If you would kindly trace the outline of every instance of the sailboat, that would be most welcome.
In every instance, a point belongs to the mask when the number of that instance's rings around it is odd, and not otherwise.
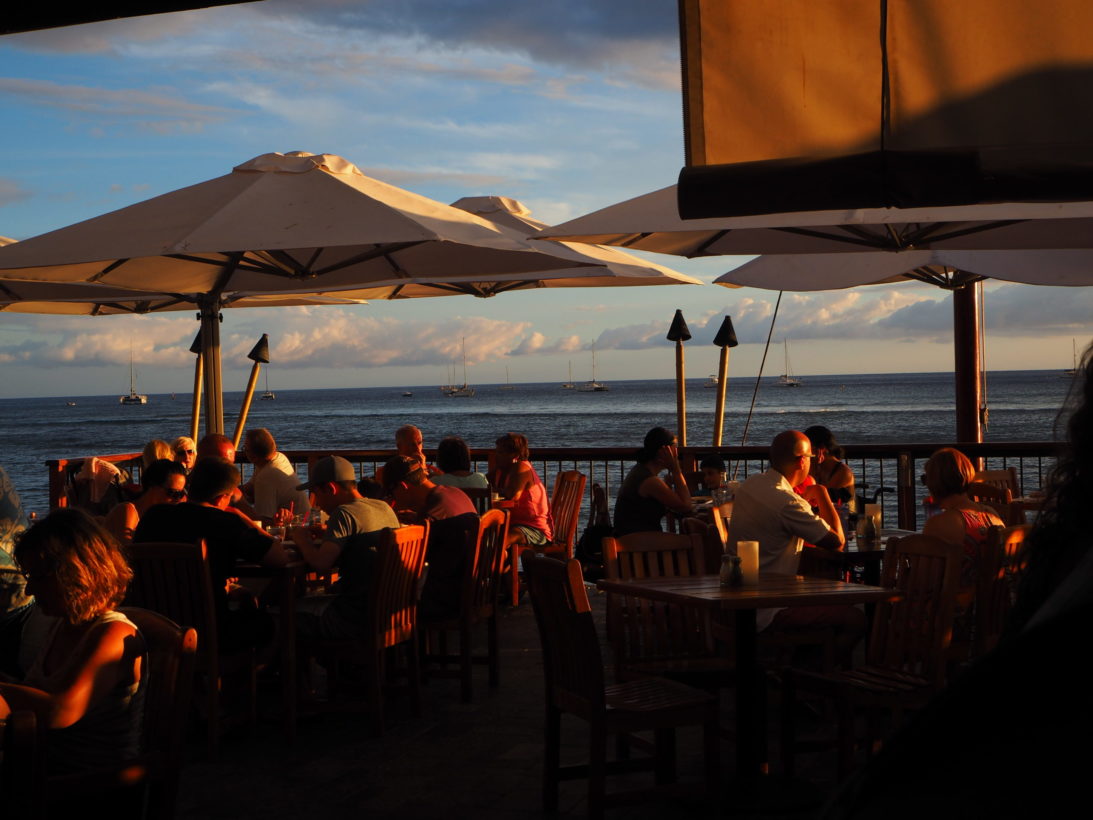
[[[148,399],[147,395],[137,393],[135,389],[135,376],[132,341],[130,347],[130,391],[128,395],[123,395],[119,397],[119,403],[123,405],[142,405],[147,404]]]
[[[510,381],[509,374],[509,369],[506,365],[506,384],[501,385],[499,389],[504,390],[513,390],[514,388]]]
[[[590,381],[582,383],[575,389],[579,392],[607,392],[609,389],[607,385],[600,383],[596,381],[595,348],[593,344],[592,351],[592,377]]]
[[[463,368],[464,382],[460,387],[453,386],[445,392],[448,397],[475,397],[475,390],[468,386],[467,379],[465,344],[465,337],[462,341]]]
[[[569,389],[571,390],[575,388],[575,384],[573,383],[572,372],[572,364],[571,359],[568,364],[568,378],[567,382],[563,383],[561,386],[562,389]]]
[[[1063,375],[1068,378],[1072,378],[1078,375],[1079,370],[1078,365],[1078,359],[1076,345],[1076,340],[1072,338],[1072,349],[1073,361],[1072,368],[1063,371]]]
[[[265,372],[265,389],[261,397],[262,400],[275,400],[276,397],[275,393],[269,390],[268,381],[268,367]]]
[[[785,370],[779,379],[778,384],[787,387],[801,387],[802,381],[794,376],[790,367],[788,352],[788,341],[783,339],[784,348]]]
[[[710,374],[706,380],[703,385],[704,388],[717,388],[719,384],[718,376],[714,374]]]

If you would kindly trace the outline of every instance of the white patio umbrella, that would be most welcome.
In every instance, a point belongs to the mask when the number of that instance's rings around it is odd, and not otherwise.
[[[335,155],[265,154],[234,168],[231,173],[42,235],[0,248],[0,279],[101,285],[160,294],[197,304],[201,312],[208,432],[223,432],[223,417],[219,354],[219,308],[235,299],[351,291],[364,287],[395,288],[401,283],[474,278],[557,269],[557,259],[517,240],[488,221],[363,175],[354,165]],[[363,298],[352,291],[343,298]]]

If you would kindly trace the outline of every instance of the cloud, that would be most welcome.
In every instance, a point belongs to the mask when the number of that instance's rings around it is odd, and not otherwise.
[[[113,89],[76,85],[64,85],[45,80],[32,80],[0,76],[0,97],[9,97],[38,106],[56,109],[99,125],[122,122],[132,124],[143,130],[162,134],[176,132],[192,133],[202,130],[206,125],[235,116],[236,112],[226,108],[189,102],[164,91],[151,91],[135,89]]]
[[[2,207],[26,200],[32,196],[31,192],[23,188],[20,182],[5,178],[0,178],[0,207]]]
[[[524,338],[508,355],[513,356],[540,355],[577,352],[583,348],[580,338],[576,335],[561,338],[551,343],[547,339],[541,332],[533,332]]]

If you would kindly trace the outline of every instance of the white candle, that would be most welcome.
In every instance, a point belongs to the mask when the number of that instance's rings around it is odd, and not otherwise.
[[[759,541],[737,541],[737,554],[741,559],[741,566],[743,578],[743,584],[753,586],[758,584],[759,562]]]

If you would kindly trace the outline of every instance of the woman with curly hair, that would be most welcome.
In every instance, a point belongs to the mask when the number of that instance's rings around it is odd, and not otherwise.
[[[145,646],[134,624],[113,609],[122,601],[132,574],[118,544],[101,525],[78,509],[58,509],[21,535],[15,546],[15,558],[27,580],[27,592],[34,594],[38,610],[52,618],[40,652],[30,665],[21,683],[0,683],[0,720],[15,710],[33,710],[40,726],[47,729],[47,768],[50,773],[71,772],[115,764],[138,753],[143,699],[141,684]]]

